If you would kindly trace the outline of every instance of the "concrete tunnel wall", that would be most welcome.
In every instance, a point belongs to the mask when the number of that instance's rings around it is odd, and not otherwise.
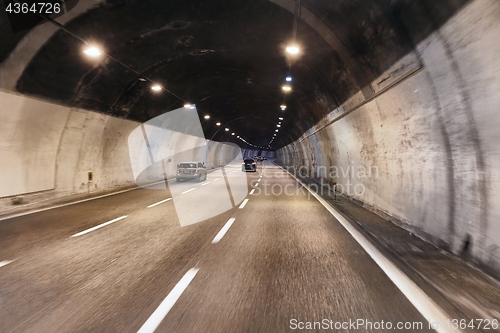
[[[337,182],[340,192],[443,248],[459,255],[468,239],[472,259],[498,276],[500,272],[500,93],[500,1],[476,0],[464,8],[441,28],[416,46],[414,50],[372,84],[378,88],[375,99],[364,102],[356,96],[332,112],[295,142],[278,151],[278,162],[325,183]],[[384,87],[379,87],[409,68],[416,68]]]
[[[6,210],[12,207],[14,202],[19,204],[85,193],[106,191],[134,186],[136,182],[132,172],[128,146],[128,136],[141,123],[113,117],[87,110],[71,108],[7,92],[0,92],[0,198],[0,210]],[[204,161],[208,168],[213,168],[230,162],[240,151],[236,146],[210,141],[207,149],[188,150],[179,157],[191,161]],[[176,166],[171,163],[165,163],[168,178],[175,176]],[[149,181],[158,180],[158,175],[163,176],[163,170],[150,173]],[[88,178],[88,172],[92,172],[92,182]],[[190,142],[184,142],[189,148]]]

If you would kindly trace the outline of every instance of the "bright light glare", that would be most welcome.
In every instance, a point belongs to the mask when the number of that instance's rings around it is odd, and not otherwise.
[[[93,46],[91,46],[84,50],[84,53],[88,55],[89,56],[93,57],[97,57],[101,55],[102,53],[97,47]]]
[[[216,126],[220,126],[221,124],[222,123],[218,122],[217,121]]]
[[[210,116],[209,115],[205,115],[204,118],[205,119],[210,119]]]
[[[291,90],[291,87],[287,85],[286,85],[282,87],[283,90],[287,92]]]
[[[281,110],[285,110],[286,109],[286,105],[282,104],[283,105],[280,105]]]
[[[300,50],[298,46],[291,45],[291,46],[286,47],[286,51],[291,54],[295,55],[299,53]]]
[[[157,85],[154,85],[150,88],[154,91],[159,91],[161,90],[161,86],[156,84]]]
[[[276,129],[275,132],[278,132],[278,129]]]
[[[234,132],[230,134],[234,136],[236,134]]]
[[[283,117],[279,117],[279,120],[283,120]]]
[[[226,133],[228,130],[229,132],[229,128],[225,128]]]
[[[287,76],[286,79],[287,82],[291,82],[292,81],[292,77],[291,76]]]
[[[278,124],[277,127],[281,127],[282,126]]]

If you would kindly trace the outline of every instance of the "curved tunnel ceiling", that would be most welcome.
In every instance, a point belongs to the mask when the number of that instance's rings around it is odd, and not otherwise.
[[[285,46],[291,41],[294,16],[290,9],[295,2],[286,0],[224,0],[130,0],[104,2],[68,23],[64,28],[86,41],[101,45],[110,57],[94,61],[82,55],[83,42],[63,30],[59,30],[39,51],[25,69],[17,84],[18,92],[142,122],[189,102],[196,104],[206,137],[221,141],[234,141],[246,148],[244,143],[218,130],[215,121],[221,121],[249,142],[265,147],[274,133],[279,116],[285,118],[273,148],[278,148],[295,140],[330,111],[362,89],[367,99],[371,91],[369,84],[400,58],[412,50],[413,46],[440,26],[468,1],[464,0],[421,1],[409,0],[301,0],[302,9],[319,20],[338,41],[337,46],[327,42],[323,34],[302,21],[298,24],[297,39],[303,51],[301,56],[292,62],[285,55]],[[280,88],[289,74],[293,77],[293,91],[286,95],[287,111],[281,112],[280,106],[286,97]],[[0,56],[2,61],[25,33],[17,33],[3,45]],[[153,94],[150,82],[139,80],[145,77],[160,84],[173,93]],[[0,25],[1,29],[8,29],[4,21]],[[202,119],[205,114],[212,116],[209,120]]]

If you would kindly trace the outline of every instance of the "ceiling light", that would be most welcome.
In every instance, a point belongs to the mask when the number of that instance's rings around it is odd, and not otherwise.
[[[278,124],[277,127],[281,127],[282,126]]]
[[[205,115],[204,118],[205,119],[210,119],[210,116],[209,115]]]
[[[286,110],[286,105],[282,104],[283,105],[280,105],[281,110],[284,110],[282,111]]]
[[[94,46],[89,46],[91,47],[86,48],[83,52],[89,56],[93,57],[97,57],[101,55],[103,53],[98,48]]]
[[[217,121],[216,126],[220,126],[221,124],[222,123],[218,122]]]
[[[236,134],[234,132],[230,134],[234,136]]]
[[[141,77],[141,78],[138,79],[139,81],[144,82],[146,81],[146,79]]]
[[[150,88],[154,91],[160,91],[162,89],[160,85],[154,84],[156,85],[154,85]]]
[[[286,51],[291,54],[294,55],[298,54],[300,50],[298,46],[294,45],[289,45],[291,46],[286,47]]]
[[[289,85],[285,85],[281,88],[286,92],[287,92],[291,90],[291,87]]]
[[[287,76],[286,79],[287,82],[291,82],[292,81],[292,77],[291,76]]]
[[[225,131],[228,132],[229,130],[229,128],[225,128]]]
[[[276,129],[275,132],[278,132],[278,129]]]
[[[283,120],[283,117],[279,117],[279,120]]]

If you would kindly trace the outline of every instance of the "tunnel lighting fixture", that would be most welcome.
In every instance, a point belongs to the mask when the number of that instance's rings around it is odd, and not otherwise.
[[[278,132],[280,130],[276,129],[275,132]]]
[[[162,89],[160,85],[156,84],[154,85],[150,88],[154,91],[160,91]]]
[[[294,55],[298,54],[300,50],[298,46],[294,45],[291,45],[286,47],[286,51],[290,54]]]
[[[218,122],[217,121],[216,126],[220,126],[221,124],[222,123]]]
[[[204,118],[205,119],[210,119],[210,116],[209,115],[205,115]]]
[[[83,52],[89,56],[94,57],[98,57],[103,54],[102,53],[100,49],[94,46],[90,46],[83,51]]]
[[[229,130],[229,128],[225,128],[225,131],[228,132]]]
[[[277,123],[280,124],[281,124],[281,120],[280,122]]]
[[[291,87],[289,85],[285,85],[281,88],[286,92],[287,92],[291,91]]]
[[[287,82],[291,82],[292,81],[292,77],[291,76],[287,76],[286,79]]]
[[[282,104],[281,106],[280,104],[280,107],[282,111],[286,110],[286,105]]]
[[[146,81],[146,79],[141,77],[141,78],[138,79],[139,81],[144,82]]]
[[[236,134],[234,132],[230,134],[234,136]]]
[[[237,136],[238,140],[240,137],[241,136]]]
[[[277,126],[278,128],[282,126],[278,124]]]
[[[277,119],[282,120],[283,120],[283,117],[280,117]]]

